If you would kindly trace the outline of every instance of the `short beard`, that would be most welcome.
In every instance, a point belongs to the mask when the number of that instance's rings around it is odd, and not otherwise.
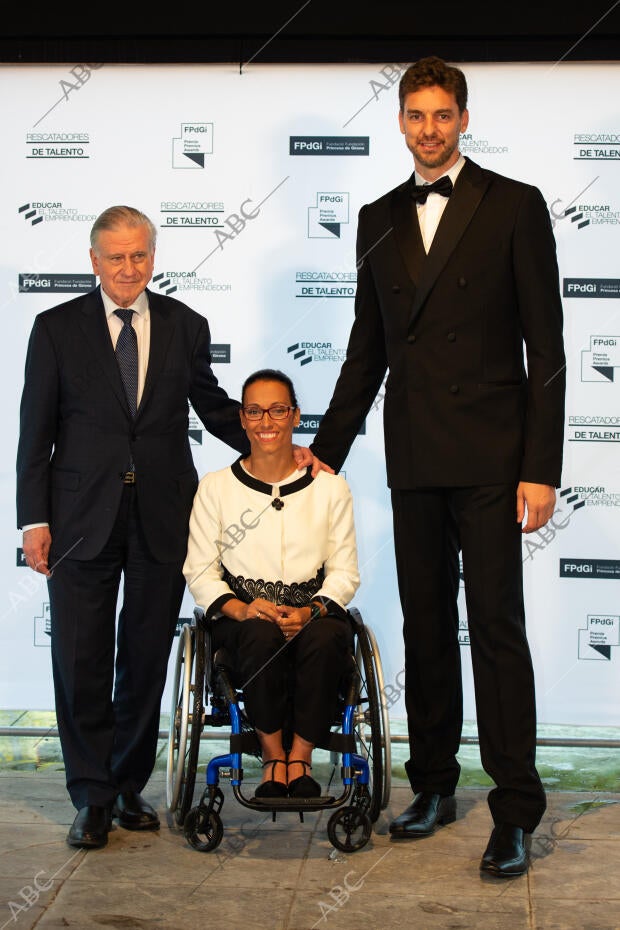
[[[451,147],[447,147],[440,150],[433,156],[423,155],[417,149],[411,149],[412,153],[419,164],[427,168],[434,168],[441,167],[449,161],[458,147],[458,142]]]

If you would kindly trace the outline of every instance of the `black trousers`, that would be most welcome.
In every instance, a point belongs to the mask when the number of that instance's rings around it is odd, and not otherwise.
[[[296,733],[314,745],[322,745],[326,741],[337,710],[339,686],[349,666],[347,659],[352,650],[353,636],[350,623],[342,618],[327,616],[307,624],[297,635],[287,642],[277,625],[264,619],[253,618],[240,622],[224,617],[218,618],[213,625],[213,648],[225,647],[232,661],[235,685],[243,691],[245,708],[248,718],[254,727],[268,734],[282,729]]]
[[[107,544],[97,557],[88,561],[61,559],[48,582],[50,600],[52,661],[57,719],[69,793],[76,809],[88,804],[109,805],[120,790],[142,791],[153,770],[157,748],[161,699],[166,680],[168,660],[185,586],[181,563],[164,564],[153,561],[142,533],[133,486],[125,487],[116,521]],[[123,581],[123,597],[117,625],[116,616],[121,577]],[[63,554],[53,553],[52,564]]]
[[[487,798],[494,822],[507,822],[531,832],[538,824],[546,806],[544,790],[535,766],[536,718],[534,674],[526,635],[523,596],[521,528],[516,521],[516,485],[463,488],[438,488],[392,491],[395,549],[399,590],[404,619],[405,671],[405,697],[411,754],[406,768],[413,790],[453,794],[461,771],[456,757],[460,746],[463,710],[460,649],[458,638],[459,549],[462,555],[480,751],[483,767],[496,785]]]

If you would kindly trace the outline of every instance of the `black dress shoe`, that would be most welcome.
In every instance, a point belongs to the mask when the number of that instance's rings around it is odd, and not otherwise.
[[[68,845],[79,848],[100,848],[106,845],[108,840],[108,832],[110,828],[110,812],[107,807],[95,805],[89,805],[80,809],[77,814],[67,836]]]
[[[495,825],[480,864],[480,870],[498,877],[514,877],[526,873],[528,868],[528,859],[525,845],[524,830],[520,827],[504,823],[500,823]]]
[[[111,816],[117,818],[120,826],[130,830],[154,830],[159,829],[160,823],[158,815],[151,805],[143,799],[139,793],[134,791],[126,791],[118,793]]]
[[[413,801],[406,810],[391,823],[389,829],[390,834],[396,838],[417,838],[430,836],[434,833],[436,826],[451,823],[456,819],[456,803],[454,795],[444,797],[439,794],[427,792],[419,792],[415,797]]]

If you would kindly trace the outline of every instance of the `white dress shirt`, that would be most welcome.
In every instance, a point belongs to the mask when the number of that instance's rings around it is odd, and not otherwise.
[[[447,198],[435,192],[430,192],[425,203],[417,203],[417,210],[424,247],[427,254],[430,249],[436,230],[444,210],[448,202]],[[461,155],[458,160],[445,175],[449,176],[454,184],[458,175],[465,164],[465,157]],[[431,183],[415,171],[415,182],[418,186]]]
[[[147,371],[150,342],[150,314],[147,295],[143,290],[131,307],[135,312],[132,319],[132,325],[136,333],[138,350],[138,381],[137,404],[139,405],[143,390]],[[101,289],[101,294],[103,301],[109,330],[114,349],[123,324],[122,319],[114,312],[119,306]]]

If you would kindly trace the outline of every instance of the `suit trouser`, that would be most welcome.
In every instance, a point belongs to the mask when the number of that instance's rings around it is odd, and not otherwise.
[[[141,529],[133,486],[124,488],[117,518],[108,542],[97,557],[86,561],[60,559],[61,553],[54,553],[50,563],[60,560],[48,583],[50,597],[52,658],[57,720],[69,793],[76,809],[88,804],[109,805],[120,790],[142,791],[151,774],[156,756],[161,700],[167,674],[168,659],[185,586],[181,563],[158,563],[152,559]],[[121,578],[123,574],[123,600],[116,625],[116,614]]]
[[[546,806],[544,790],[535,766],[536,718],[534,675],[526,634],[523,596],[521,528],[516,519],[516,488],[514,484],[483,487],[392,490],[392,497],[397,574],[404,619],[405,669],[405,701],[408,720],[410,755],[406,768],[413,790],[452,795],[461,771],[456,757],[460,744],[463,709],[458,610],[459,570],[458,554],[461,549],[479,739],[482,766],[497,785],[487,797],[493,820],[520,826],[530,833],[538,824]]]
[[[348,667],[347,656],[351,654],[353,637],[349,621],[332,616],[327,616],[307,624],[288,643],[276,623],[254,618],[239,622],[223,616],[215,621],[213,629],[213,647],[225,647],[233,663],[235,685],[243,691],[246,711],[251,723],[267,735],[288,728],[314,745],[321,745],[326,741],[337,710],[339,685]]]

